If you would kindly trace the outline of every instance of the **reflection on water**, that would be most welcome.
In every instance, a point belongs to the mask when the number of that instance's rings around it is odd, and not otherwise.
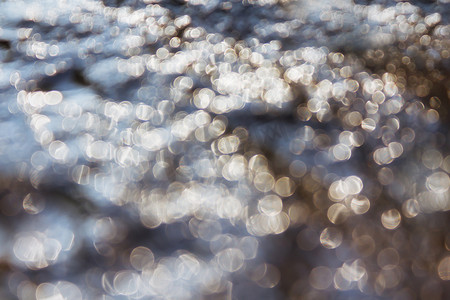
[[[0,142],[1,242],[1,299],[326,299],[330,298],[449,299],[450,240],[448,212],[450,208],[449,95],[450,26],[448,1],[315,1],[266,0],[224,1],[134,1],[4,1],[0,3]]]

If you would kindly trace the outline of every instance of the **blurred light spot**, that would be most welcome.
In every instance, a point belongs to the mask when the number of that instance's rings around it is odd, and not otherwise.
[[[46,93],[45,92],[44,103],[48,105],[56,105],[62,102],[63,96],[60,91],[51,91]]]
[[[209,241],[214,240],[217,235],[221,234],[222,230],[222,227],[219,222],[218,222],[214,220],[204,220],[198,224],[197,233],[200,238],[204,240]]]
[[[84,185],[89,184],[90,174],[90,169],[88,166],[84,165],[79,165],[75,166],[72,172],[72,180],[78,184]]]
[[[288,177],[280,177],[276,182],[274,187],[274,191],[279,195],[282,197],[286,197],[290,196],[294,193],[295,189],[295,183]]]
[[[36,292],[36,300],[59,299],[63,299],[63,296],[55,285],[48,283],[42,283],[37,287]]]
[[[136,107],[136,111],[135,113],[137,118],[141,120],[146,121],[150,120],[153,112],[154,112],[154,109],[150,106],[143,104],[138,104]]]
[[[347,207],[344,205],[340,203],[336,203],[334,204],[328,208],[327,215],[328,219],[334,224],[340,224],[344,222],[345,222],[349,215],[349,211]]]
[[[383,147],[374,151],[373,156],[374,161],[379,165],[383,165],[391,163],[393,161],[393,157],[392,157],[388,148],[389,147]]]
[[[49,160],[48,158],[48,154],[42,151],[35,151],[31,157],[31,163],[35,169],[40,170],[41,170],[45,169],[48,164]]]
[[[447,155],[443,161],[442,166],[441,166],[443,170],[447,172],[448,173],[450,173],[450,155]]]
[[[317,247],[319,243],[320,237],[318,233],[314,230],[310,228],[306,228],[299,232],[297,236],[297,244],[298,246],[301,250],[310,251]]]
[[[224,137],[218,140],[218,148],[220,152],[224,154],[228,154],[233,153],[237,151],[239,146],[239,138],[233,135],[225,137]]]
[[[23,281],[18,285],[17,290],[17,295],[18,299],[22,300],[35,299],[36,299],[36,291],[37,287],[36,284],[33,283],[29,281]]]
[[[362,214],[366,213],[369,210],[370,206],[370,202],[368,198],[362,195],[358,195],[358,196],[352,198],[350,205],[351,208],[354,213],[359,215]]]
[[[388,146],[389,153],[392,158],[397,158],[401,156],[403,152],[403,147],[400,143],[396,142],[390,142]]]
[[[167,141],[168,143],[169,137],[168,133],[165,129],[159,128],[157,128],[150,131],[142,133],[141,136],[141,142],[144,149],[151,151],[156,151],[161,149],[162,148],[167,146]]]
[[[426,185],[427,189],[433,192],[438,193],[442,193],[447,192],[450,186],[450,180],[449,175],[443,172],[436,172],[434,173],[428,177],[427,176]]]
[[[93,231],[96,240],[101,241],[108,241],[112,240],[116,237],[117,231],[117,227],[115,222],[112,218],[108,217],[106,217],[96,221]]]
[[[334,146],[332,151],[335,158],[340,161],[346,160],[350,159],[352,153],[350,148],[346,145],[342,144],[337,144],[339,145]]]
[[[324,229],[320,235],[320,241],[323,246],[328,249],[334,249],[340,246],[341,242],[342,244],[343,236],[342,231],[337,228],[333,227],[328,227]]]
[[[246,159],[241,155],[234,154],[231,158],[225,165],[222,170],[222,175],[226,180],[231,181],[237,181],[244,177],[247,171],[246,167],[247,163]],[[270,188],[274,185],[272,183],[272,185]],[[272,179],[273,181],[273,176]],[[255,185],[256,187],[256,182]]]
[[[278,196],[274,195],[268,195],[258,201],[258,209],[263,213],[269,216],[273,216],[276,215],[280,213],[283,207],[282,201],[281,200]]]
[[[355,259],[352,263],[346,262],[345,262],[340,270],[342,275],[346,280],[351,281],[358,281],[365,275],[366,271],[362,264],[362,260],[358,259],[356,261]]]
[[[393,248],[385,248],[378,253],[377,260],[378,266],[383,269],[389,269],[395,267],[399,262],[399,255],[397,251]]]
[[[51,263],[56,261],[62,249],[60,242],[57,239],[47,238],[43,233],[37,232],[23,234],[16,239],[13,247],[13,251],[15,255],[18,259],[22,261],[31,269],[41,269],[47,267]]]
[[[382,185],[389,185],[393,183],[394,181],[394,175],[391,169],[386,167],[382,167],[378,172],[377,177],[379,181]]]
[[[113,283],[114,287],[118,294],[127,296],[135,294],[138,290],[139,286],[139,277],[137,273],[130,271],[120,271],[115,275]]]
[[[252,259],[256,257],[259,244],[258,240],[256,238],[249,236],[247,236],[242,238],[239,242],[239,247],[243,253],[245,259]]]
[[[427,15],[424,19],[425,24],[430,27],[434,25],[435,25],[441,21],[441,15],[438,13],[434,13]]]
[[[320,266],[313,269],[312,270],[309,275],[309,282],[313,288],[320,290],[324,290],[328,288],[331,284],[333,280],[333,275],[331,271],[328,267],[322,266]]]
[[[443,159],[442,154],[438,151],[434,149],[430,149],[426,151],[425,151],[422,156],[422,161],[425,167],[432,170],[436,169],[440,167],[443,161]]]
[[[348,176],[344,181],[347,189],[347,193],[351,195],[354,195],[360,193],[363,187],[363,183],[361,179],[357,176]]]
[[[375,250],[376,245],[374,239],[368,235],[361,235],[363,236],[356,237],[354,240],[354,244],[356,249],[363,257],[367,257],[371,255],[372,255]]]
[[[343,180],[338,180],[336,181],[335,181],[330,185],[328,193],[330,200],[338,202],[344,199],[348,194],[348,190],[347,183]]]
[[[267,192],[271,190],[273,188],[275,181],[273,177],[270,173],[264,172],[259,172],[255,177],[253,181],[254,181],[255,188],[262,192]]]
[[[78,286],[70,282],[66,281],[58,281],[55,285],[56,288],[59,292],[61,296],[61,299],[68,300],[78,300],[82,299],[82,294]]]
[[[403,215],[408,218],[412,218],[418,215],[420,211],[420,207],[418,201],[414,199],[409,199],[403,203],[402,208]]]
[[[229,248],[220,252],[216,255],[219,266],[225,271],[230,272],[234,272],[238,270],[243,266],[244,262],[244,255],[241,250],[240,250],[236,248]]]
[[[397,209],[390,209],[392,210],[388,210],[382,213],[381,220],[382,223],[385,228],[388,229],[392,230],[397,228],[400,224],[401,220],[401,216]]]
[[[334,286],[336,289],[341,290],[349,290],[352,282],[344,277],[343,274],[343,270],[342,268],[338,268],[335,273],[333,278]]]
[[[371,132],[375,130],[376,128],[376,123],[373,119],[369,118],[367,118],[363,120],[361,124],[361,128],[368,132]]]
[[[403,271],[397,266],[393,266],[392,268],[382,269],[377,278],[378,281],[378,277],[384,281],[384,288],[391,289],[397,286],[402,278]]]
[[[26,212],[30,214],[37,214],[44,210],[45,206],[45,199],[41,197],[37,194],[27,194],[24,199],[23,202],[23,207]]]
[[[292,225],[299,225],[305,223],[307,221],[309,213],[309,208],[303,203],[294,202],[294,203],[289,206],[288,212],[290,220]]]
[[[257,266],[252,270],[251,269],[250,278],[260,286],[264,288],[272,288],[276,286],[279,282],[281,277],[280,270],[279,272],[278,268],[270,264],[264,263]]]
[[[57,141],[53,141],[49,146],[49,153],[53,158],[59,162],[63,163],[66,162],[69,154],[69,149],[67,145],[63,142],[58,140]]]
[[[134,248],[130,255],[130,262],[133,267],[137,270],[139,271],[143,270],[143,269],[153,265],[154,261],[154,256],[151,250],[145,247],[141,246]]]
[[[295,177],[299,178],[303,177],[306,173],[307,169],[306,165],[301,161],[297,160],[293,160],[295,161],[292,161],[289,167],[289,171],[292,176]]]
[[[438,274],[440,278],[441,279],[446,281],[450,280],[450,256],[447,256],[440,261],[438,266],[437,269]]]

